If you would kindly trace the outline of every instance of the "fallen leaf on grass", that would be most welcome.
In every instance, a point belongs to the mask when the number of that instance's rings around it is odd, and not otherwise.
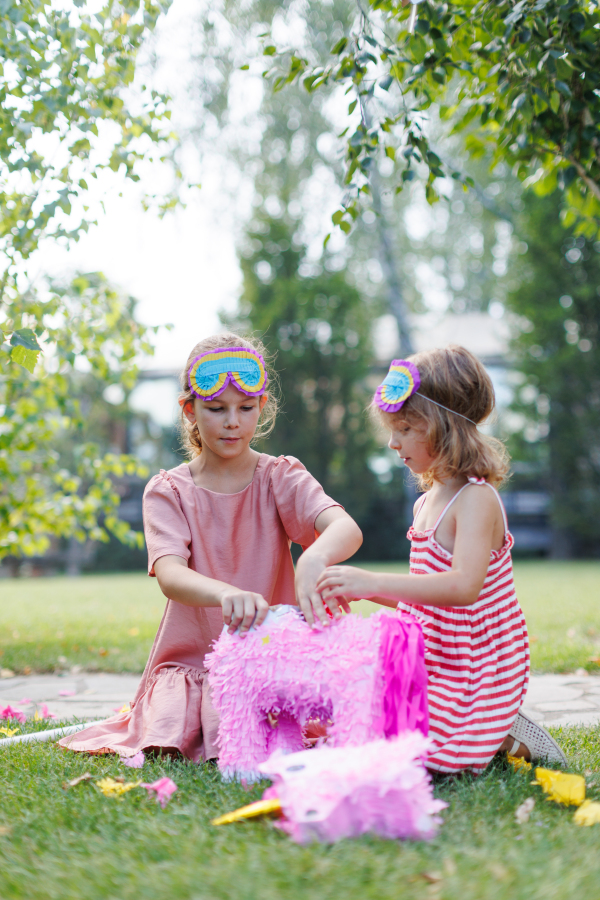
[[[10,826],[0,826],[0,835],[8,835],[10,834],[12,830]]]
[[[540,768],[535,769],[536,780],[531,783],[541,786],[549,801],[553,801],[567,805],[574,805],[579,806],[585,800],[585,780],[583,776]]]
[[[7,719],[12,718],[16,719],[22,723],[26,723],[26,716],[24,712],[8,705],[5,707],[0,709],[0,719]]]
[[[118,797],[134,788],[140,786],[141,782],[124,783],[123,781],[114,779],[110,777],[106,777],[96,782],[96,785],[105,796],[112,797]]]
[[[140,751],[134,755],[130,757],[120,756],[121,761],[125,766],[133,768],[142,768],[145,762],[145,756],[143,752],[144,751]]]
[[[437,884],[443,880],[442,873],[435,871],[426,871],[419,873],[419,877],[426,881],[427,883],[432,884]]]
[[[518,824],[523,824],[528,822],[532,811],[535,805],[535,801],[533,797],[528,797],[515,811],[515,818]]]
[[[590,826],[596,824],[600,824],[600,802],[593,802],[589,800],[585,800],[574,814],[574,821],[577,825],[584,826]]]
[[[3,668],[1,669],[0,670],[0,678],[11,678],[15,675],[14,671],[8,668]]]
[[[508,762],[512,765],[515,772],[522,770],[525,772],[531,770],[532,766],[530,762],[526,760],[522,757],[516,757],[508,755],[507,758]]]
[[[70,787],[73,787],[83,782],[91,780],[93,776],[88,772],[87,772],[82,775],[62,784],[63,789],[66,790]]]
[[[27,676],[28,675],[30,675],[32,671],[32,667],[28,665],[25,665],[23,669],[23,674]]]
[[[171,796],[177,789],[177,786],[169,777],[164,777],[151,784],[147,783],[141,783],[141,786],[147,789],[149,793],[155,790],[157,802],[160,802],[161,807],[164,809]]]
[[[0,734],[4,734],[6,737],[10,737],[17,733],[20,730],[17,728],[12,729],[5,727],[1,727],[0,730]]]

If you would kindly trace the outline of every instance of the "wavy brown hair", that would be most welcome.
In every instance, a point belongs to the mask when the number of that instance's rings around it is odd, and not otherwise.
[[[179,424],[179,430],[182,447],[190,460],[200,455],[202,451],[202,443],[197,424],[189,422],[184,412],[185,405],[196,399],[190,388],[188,380],[188,371],[195,357],[203,353],[223,348],[243,347],[256,352],[263,356],[269,379],[268,383],[267,400],[261,412],[258,425],[253,438],[253,442],[267,437],[273,429],[278,409],[278,382],[263,342],[253,337],[244,337],[232,332],[223,332],[203,339],[194,346],[189,355],[185,366],[180,375],[180,388],[179,401],[181,405],[181,416]]]
[[[429,453],[435,459],[431,470],[415,477],[422,490],[430,489],[434,481],[461,476],[483,478],[498,488],[507,479],[509,468],[509,454],[500,440],[481,433],[473,423],[482,424],[488,419],[495,406],[495,393],[490,377],[480,360],[463,347],[450,344],[447,348],[421,352],[407,358],[417,367],[421,380],[419,392],[412,395],[397,413],[386,413],[376,408],[385,424],[404,422],[411,426],[424,429]],[[460,414],[456,415],[428,401],[427,397]]]

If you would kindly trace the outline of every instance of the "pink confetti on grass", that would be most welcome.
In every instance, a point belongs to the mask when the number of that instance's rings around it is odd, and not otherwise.
[[[130,757],[125,757],[123,756],[120,758],[122,763],[127,767],[136,768],[142,768],[145,762],[145,754],[141,750],[134,755]],[[143,785],[143,786],[147,787],[147,785]]]
[[[57,718],[56,714],[50,713],[47,704],[42,703],[39,708],[36,712],[34,718],[38,720],[43,719],[52,719]]]
[[[8,705],[4,709],[0,708],[0,719],[7,719],[12,718],[24,723],[26,722],[26,714],[21,710],[16,709]]]
[[[74,696],[77,692],[74,690],[63,690],[59,691],[59,696],[66,697],[70,696]]]
[[[177,786],[169,777],[164,777],[151,784],[149,783],[142,783],[141,786],[147,789],[150,795],[150,793],[155,790],[157,802],[160,802],[161,807],[164,809],[171,796],[177,789]]]

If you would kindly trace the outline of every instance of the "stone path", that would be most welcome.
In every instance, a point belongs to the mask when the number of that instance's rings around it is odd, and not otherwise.
[[[0,706],[11,704],[31,715],[41,703],[47,703],[50,712],[61,718],[76,717],[83,720],[110,716],[133,698],[141,675],[94,673],[81,672],[62,676],[50,675],[17,676],[0,680]],[[600,722],[600,676],[586,676],[578,673],[569,675],[532,675],[524,710],[542,725],[588,725]],[[23,698],[32,701],[27,705],[22,703]]]

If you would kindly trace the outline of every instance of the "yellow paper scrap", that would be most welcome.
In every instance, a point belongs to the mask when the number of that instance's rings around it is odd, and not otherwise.
[[[234,811],[212,820],[212,825],[221,825],[233,823],[248,818],[275,813],[281,813],[281,806],[280,801],[276,798],[258,801],[240,808]]]
[[[600,802],[594,802],[589,800],[585,800],[574,814],[574,823],[581,826],[590,826],[596,824],[600,824]]]
[[[532,766],[530,762],[526,760],[522,757],[516,757],[508,755],[507,760],[512,765],[515,772],[522,770],[525,772],[531,770]]]
[[[535,769],[536,780],[531,784],[539,784],[548,796],[547,800],[568,805],[581,805],[585,799],[585,780],[583,776],[540,768]]]
[[[105,796],[117,797],[140,785],[142,781],[126,783],[117,781],[110,777],[106,777],[96,782],[97,786]]]

